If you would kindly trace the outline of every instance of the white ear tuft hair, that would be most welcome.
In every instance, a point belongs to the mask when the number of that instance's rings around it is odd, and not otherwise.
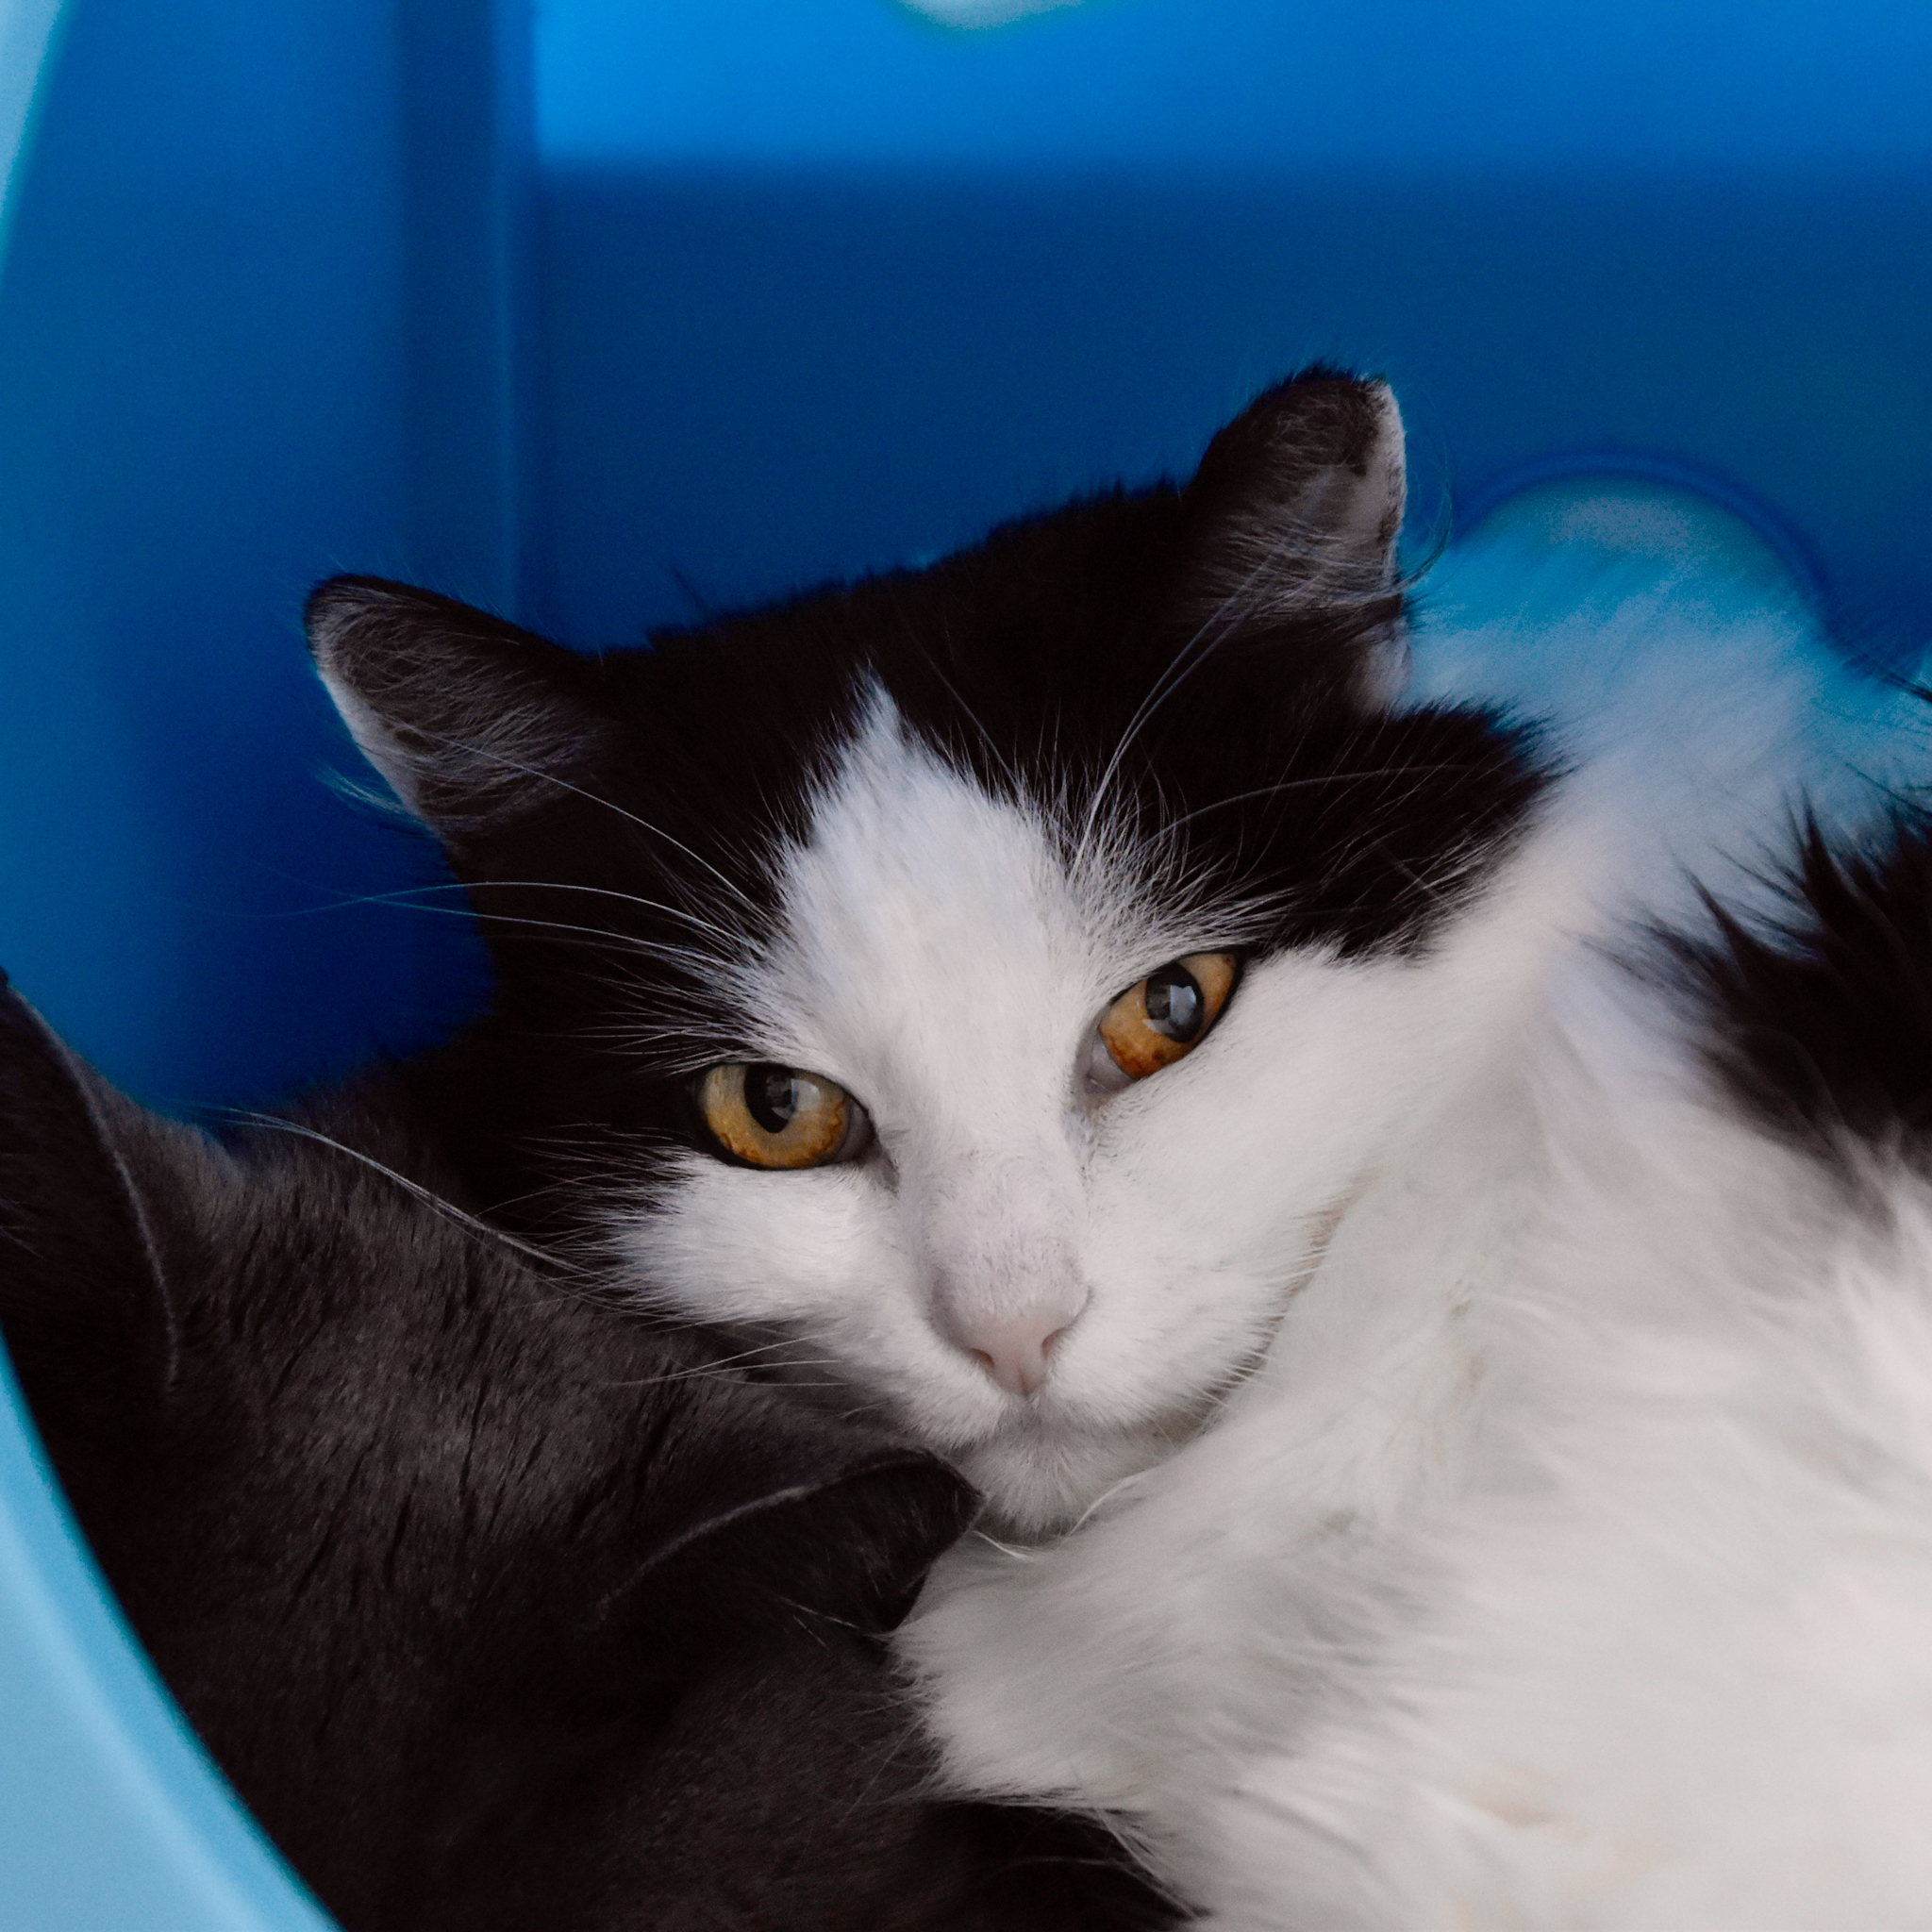
[[[1359,648],[1358,687],[1380,701],[1391,694],[1390,658],[1400,664],[1400,588],[1396,546],[1406,504],[1405,441],[1399,407],[1388,384],[1317,368],[1265,392],[1214,438],[1187,493],[1197,533],[1185,598],[1188,616],[1210,632],[1227,633],[1312,618],[1332,618]]]

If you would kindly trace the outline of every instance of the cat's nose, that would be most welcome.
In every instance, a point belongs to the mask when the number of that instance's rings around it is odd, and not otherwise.
[[[1041,1305],[1008,1315],[978,1315],[963,1320],[956,1318],[946,1324],[950,1337],[960,1349],[978,1363],[1003,1391],[1023,1397],[1032,1397],[1046,1382],[1052,1352],[1077,1317],[1078,1309],[1058,1304]]]

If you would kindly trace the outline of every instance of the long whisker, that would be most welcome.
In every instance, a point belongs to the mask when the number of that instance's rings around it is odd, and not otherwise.
[[[244,1109],[224,1109],[227,1116],[258,1128],[287,1133],[330,1148],[375,1171],[468,1233],[513,1252],[548,1269],[570,1273],[583,1273],[574,1265],[487,1224],[372,1156],[305,1124],[278,1116]]]
[[[1025,790],[1016,770],[1000,747],[990,730],[941,669],[937,658],[901,608],[895,595],[893,602],[908,641],[921,653],[928,667],[963,716],[976,731],[1017,800],[1025,796]],[[942,612],[941,620],[941,634],[950,640],[950,625]]]
[[[1384,777],[1433,776],[1477,769],[1466,762],[1422,766],[1390,766],[1321,774],[1282,781],[1219,799],[1162,824],[1158,836],[1163,836],[1199,817],[1252,800],[1297,790],[1346,782],[1360,782]]]
[[[439,916],[476,919],[480,924],[511,924],[596,940],[622,950],[661,959],[715,964],[708,956],[684,948],[670,947],[608,929],[526,916],[489,912],[473,912],[471,908],[413,905],[407,908]]]
[[[611,1389],[628,1389],[662,1386],[687,1380],[714,1379],[745,1386],[742,1374],[728,1365],[734,1358],[725,1358],[647,1377],[600,1381],[593,1386]],[[846,1384],[836,1379],[806,1382],[787,1382],[783,1387],[796,1389],[844,1389]],[[837,1367],[837,1361],[803,1363],[804,1367]]]
[[[683,923],[711,936],[741,944],[742,935],[686,908],[621,891],[565,881],[490,878],[476,884],[491,889],[577,892],[613,899]],[[304,917],[355,907],[396,904],[425,910],[447,910],[456,914],[468,914],[473,908],[415,907],[413,902],[429,894],[468,893],[474,887],[459,881],[448,881],[377,892],[332,895],[325,905],[288,908],[261,915],[270,918]]]
[[[417,903],[406,891],[342,900],[339,905],[296,909],[302,914],[341,909],[362,903],[388,903],[420,913],[491,924],[512,924],[598,941],[620,952],[631,954],[664,964],[690,968],[704,976],[733,961],[692,946],[679,946],[641,939],[634,934],[527,916],[487,911],[473,908],[434,906]]]
[[[1245,610],[1242,602],[1274,566],[1286,548],[1290,533],[1286,528],[1274,545],[1257,560],[1245,577],[1223,599],[1177,651],[1133,712],[1094,788],[1075,851],[1084,855],[1109,791],[1133,742],[1167,698],[1204,663],[1216,646],[1232,633]]]
[[[708,872],[755,917],[762,917],[761,908],[723,872],[673,835],[617,804],[541,767],[532,766],[491,747],[470,743],[444,737],[440,741],[473,756],[483,758],[522,774],[547,782],[614,814],[685,855]]]

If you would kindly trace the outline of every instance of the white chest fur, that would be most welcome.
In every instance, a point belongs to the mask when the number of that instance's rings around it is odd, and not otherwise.
[[[1499,919],[1473,950],[1515,1002],[1355,1201],[1255,1374],[1213,1428],[1113,1492],[1072,1535],[1028,1548],[971,1541],[943,1564],[901,1641],[960,1786],[1102,1807],[1122,1817],[1177,1890],[1230,1932],[1307,1924],[1396,1928],[1920,1925],[1932,1902],[1932,1221],[1921,1184],[1890,1173],[1858,1204],[1718,1107],[1665,1005],[1646,1005],[1597,946],[1647,908],[1682,909],[1686,862],[1743,894],[1782,808],[1806,785],[1855,810],[1862,783],[1840,774],[1846,727],[1864,769],[1924,757],[1916,720],[1846,701],[1847,685],[1785,636],[1729,641],[1739,653],[1781,646],[1740,705],[1724,648],[1681,652],[1592,619],[1598,643],[1626,653],[1632,691],[1621,721],[1598,691],[1580,775],[1518,871],[1525,915]]]

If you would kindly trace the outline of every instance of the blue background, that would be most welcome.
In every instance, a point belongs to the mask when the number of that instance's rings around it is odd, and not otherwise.
[[[586,645],[827,576],[931,555],[1074,489],[1186,470],[1213,427],[1257,387],[1314,355],[1387,372],[1398,382],[1415,441],[1417,543],[1525,463],[1604,451],[1675,458],[1744,489],[1809,551],[1851,643],[1894,657],[1924,641],[1932,573],[1919,511],[1932,494],[1932,8],[1855,6],[1284,4],[1284,0],[1099,0],[988,33],[952,33],[879,0],[545,0],[532,18],[508,0],[76,0],[24,176],[0,302],[0,605],[8,700],[0,722],[0,959],[86,1051],[143,1096],[179,1106],[261,1098],[431,1035],[480,997],[480,965],[452,902],[347,903],[442,878],[420,841],[325,791],[318,770],[357,765],[308,677],[295,620],[307,586],[337,568],[429,580]]]
[[[927,556],[1075,489],[1181,471],[1252,390],[1315,355],[1391,374],[1412,427],[1417,552],[1529,469],[1653,462],[1709,477],[1807,559],[1849,649],[1896,658],[1926,642],[1932,601],[1932,8],[1637,0],[1590,10],[1524,0],[1100,0],[989,34],[949,34],[881,0],[73,0],[39,92],[36,136],[8,183],[0,288],[0,962],[77,1046],[142,1098],[185,1108],[267,1098],[444,1029],[482,996],[479,953],[427,843],[322,782],[358,762],[309,676],[297,618],[308,587],[341,568],[416,577],[591,645],[822,577]],[[50,1483],[0,1363],[0,1924],[28,1932],[315,1926],[139,1659]],[[34,42],[20,24],[46,0],[0,0],[0,50]]]

